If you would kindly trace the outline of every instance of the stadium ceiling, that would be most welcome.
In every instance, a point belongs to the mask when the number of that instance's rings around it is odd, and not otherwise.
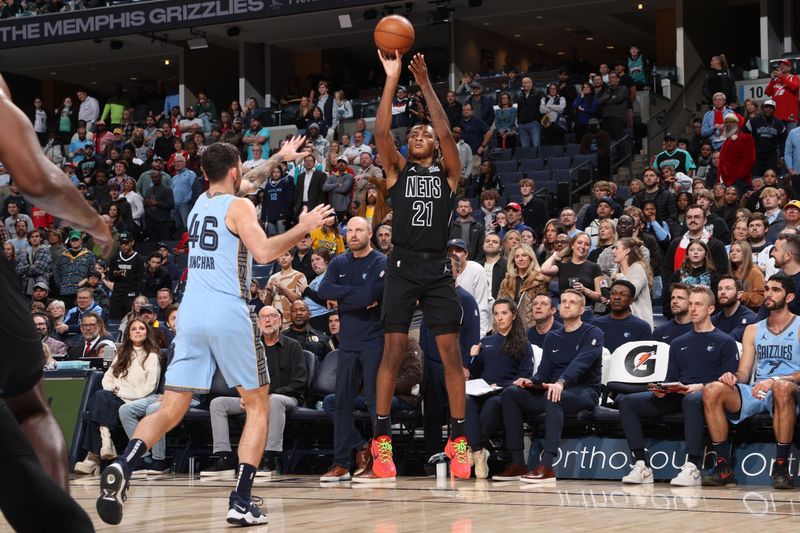
[[[240,42],[264,42],[295,52],[332,48],[350,48],[359,53],[372,53],[371,33],[378,18],[389,11],[407,16],[417,28],[417,44],[419,48],[447,45],[449,38],[444,24],[430,24],[430,16],[437,6],[452,8],[455,20],[519,42],[521,46],[538,47],[549,56],[576,46],[581,56],[591,61],[608,60],[613,46],[613,58],[625,56],[629,44],[638,43],[646,50],[655,44],[655,10],[674,7],[674,0],[655,0],[642,3],[614,0],[451,0],[444,2],[416,0],[411,1],[378,3],[368,6],[241,22],[119,37],[112,39],[122,43],[122,48],[110,49],[110,39],[44,45],[0,51],[0,64],[3,70],[40,79],[56,79],[83,85],[95,85],[102,90],[109,90],[115,81],[140,82],[177,76],[177,58],[192,32],[203,32],[210,44],[237,49]],[[339,28],[338,16],[349,14],[353,28]],[[370,18],[369,9],[373,9],[377,18]],[[229,31],[233,25],[239,33]],[[475,8],[469,4],[481,3]],[[199,50],[185,53],[203,53]]]

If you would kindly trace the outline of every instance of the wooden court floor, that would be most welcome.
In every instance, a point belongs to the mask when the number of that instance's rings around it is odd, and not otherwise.
[[[257,479],[252,494],[263,497],[270,519],[269,525],[246,530],[257,532],[339,532],[392,533],[424,531],[458,533],[550,530],[555,531],[701,531],[705,532],[758,531],[798,531],[800,527],[800,491],[775,491],[768,487],[694,488],[672,488],[663,482],[648,486],[624,486],[619,482],[579,481],[561,481],[546,487],[523,486],[519,483],[499,483],[483,480],[455,481],[416,477],[400,478],[392,485],[366,487],[348,483],[321,485],[317,477],[284,475],[270,480]],[[72,496],[90,513],[98,532],[215,532],[237,529],[224,521],[228,499],[235,480],[191,480],[185,474],[133,479],[123,521],[119,526],[107,526],[98,519],[94,507],[98,491],[98,478],[72,480]],[[0,531],[10,531],[9,525],[0,518]]]

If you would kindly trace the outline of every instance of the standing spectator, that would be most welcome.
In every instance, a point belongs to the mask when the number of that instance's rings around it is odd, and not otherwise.
[[[727,101],[726,96],[723,92],[715,92],[712,98],[713,105],[712,109],[705,113],[702,121],[701,134],[704,138],[709,138],[712,144],[713,150],[719,150],[722,146],[726,138],[724,134],[725,128],[725,117],[732,114],[735,116],[735,112],[726,106]]]
[[[25,222],[25,231],[26,233],[34,229],[34,225],[32,220],[28,215],[21,212],[19,204],[15,202],[10,202],[7,206],[8,215],[5,219],[4,224],[9,236],[15,234],[16,223],[21,220]]]
[[[535,186],[534,180],[527,178],[523,178],[519,183],[521,197],[520,202],[522,210],[522,220],[524,224],[534,230],[537,235],[542,235],[547,218],[548,211],[546,202],[542,199],[534,196]]]
[[[327,81],[321,80],[318,84],[317,88],[318,94],[315,103],[315,107],[320,109],[322,113],[322,117],[328,125],[333,124],[333,116],[334,98],[329,93],[329,85]]]
[[[250,128],[244,135],[242,140],[246,148],[246,159],[249,160],[254,158],[253,147],[257,144],[261,146],[263,151],[264,145],[269,146],[269,141],[270,133],[269,128],[263,126],[260,118],[254,117],[250,119]]]
[[[542,95],[535,91],[532,78],[526,76],[522,78],[521,84],[522,88],[517,99],[517,117],[519,126],[520,144],[523,147],[539,147],[541,143],[541,123],[540,125],[541,114],[539,107]]]
[[[172,188],[175,210],[173,218],[177,229],[181,233],[188,228],[187,222],[189,213],[193,205],[192,198],[192,187],[197,177],[194,172],[186,168],[186,162],[183,156],[179,155],[174,158],[174,171]]]
[[[565,116],[567,116],[570,124],[572,123],[574,116],[574,109],[571,104],[575,101],[579,94],[575,87],[575,83],[570,80],[570,73],[565,69],[561,69],[558,75],[559,82],[557,86],[559,95],[564,98],[566,106],[563,112]]]
[[[203,123],[202,119],[198,118],[196,114],[196,110],[193,106],[186,109],[186,117],[178,120],[177,125],[177,130],[181,138],[185,142],[187,142],[193,138],[195,132],[200,132],[203,128]]]
[[[479,82],[473,81],[471,88],[471,95],[467,98],[466,102],[472,106],[474,114],[482,120],[488,125],[494,124],[495,118],[495,113],[491,98],[482,94],[483,87]]]
[[[501,92],[498,105],[495,109],[495,116],[494,131],[496,132],[498,145],[502,148],[512,148],[516,146],[517,132],[517,105],[513,103],[509,92]]]
[[[658,170],[663,171],[664,167],[672,167],[675,172],[680,172],[685,174],[691,176],[695,168],[695,164],[692,159],[691,155],[686,151],[677,147],[677,139],[672,133],[668,132],[663,136],[665,150],[657,154],[653,162],[653,166]]]
[[[145,267],[143,258],[134,249],[134,239],[130,233],[122,232],[119,236],[119,253],[110,259],[106,277],[113,285],[110,299],[109,312],[109,318],[113,320],[121,320],[131,307],[135,297],[144,291]]]
[[[752,168],[756,158],[755,143],[751,135],[741,130],[739,116],[735,114],[729,114],[724,117],[725,128],[724,133],[725,140],[720,151],[719,166],[719,178],[727,186],[733,185],[742,193],[751,188],[752,182]]]
[[[203,130],[210,133],[212,124],[219,119],[217,108],[213,100],[209,99],[205,90],[200,88],[197,93],[198,101],[192,106],[195,111],[197,117],[203,121]]]
[[[618,76],[614,71],[609,74],[609,89],[598,98],[598,103],[601,108],[603,122],[602,124],[603,128],[609,135],[613,141],[620,140],[623,136],[627,118],[627,112],[629,104],[629,92],[627,87],[620,85]]]
[[[382,169],[374,164],[372,154],[364,152],[359,155],[359,164],[354,177],[353,196],[353,200],[363,203],[365,199],[367,186],[371,183],[375,184],[378,188],[385,187],[385,182]],[[471,166],[471,156],[470,161]]]
[[[55,109],[53,115],[62,146],[67,146],[70,144],[72,135],[78,128],[78,110],[73,104],[73,99],[68,96],[64,98],[61,107]]]
[[[136,182],[133,178],[128,177],[123,184],[123,191],[120,195],[120,198],[125,199],[130,205],[132,219],[140,229],[143,225],[144,209],[143,197],[135,190]]]
[[[280,310],[285,322],[291,317],[291,303],[301,295],[308,283],[304,274],[294,269],[292,265],[292,256],[290,252],[286,252],[277,259],[280,271],[272,275],[267,282],[264,303]],[[292,294],[292,297],[287,295]]]
[[[566,99],[558,93],[558,86],[554,83],[548,84],[547,93],[540,100],[539,110],[542,115],[542,125],[544,126],[543,137],[543,144],[550,145],[562,144],[564,131],[558,122],[563,119],[563,114],[566,108]]]
[[[645,189],[636,196],[633,201],[633,206],[637,207],[641,209],[646,201],[654,201],[656,205],[657,220],[669,220],[677,217],[677,206],[674,192],[661,186],[658,173],[653,167],[646,167],[642,174],[642,179]]]
[[[23,253],[27,253],[27,260],[24,264],[24,268],[18,268],[18,274],[21,278],[23,292],[30,297],[33,293],[34,287],[37,283],[48,282],[51,269],[51,258],[49,248],[44,242],[43,235],[43,231],[39,229],[35,229],[27,233],[27,237],[29,245],[28,249]]]
[[[39,140],[40,145],[44,146],[47,142],[49,126],[52,121],[51,115],[44,109],[43,103],[41,97],[34,97],[33,105],[28,114],[30,120],[34,130]]]
[[[762,105],[762,115],[751,118],[745,124],[744,131],[752,135],[755,143],[755,163],[750,174],[759,176],[769,169],[777,169],[780,155],[780,147],[784,134],[785,127],[782,121],[774,115],[776,104],[774,100],[768,99]]]
[[[473,160],[478,156],[478,160],[483,155],[491,139],[492,132],[488,124],[480,118],[475,116],[473,106],[469,103],[465,103],[462,107],[462,121],[461,126],[464,140],[472,150]]]
[[[571,104],[574,112],[575,132],[576,139],[581,142],[584,136],[589,130],[589,124],[591,119],[596,117],[599,106],[596,100],[591,84],[587,82],[582,84],[581,92],[573,100]]]
[[[162,184],[162,172],[154,167],[150,172],[150,177],[152,184],[144,198],[143,204],[145,208],[145,228],[148,235],[151,240],[156,241],[168,240],[170,236],[170,223],[172,210],[175,206],[173,191],[169,186]]]
[[[87,277],[88,273],[93,270],[96,260],[94,254],[83,246],[82,233],[78,230],[73,230],[68,233],[69,248],[58,258],[53,271],[54,278],[61,299],[67,308],[73,307],[80,281]]]
[[[637,90],[641,90],[644,89],[647,83],[646,79],[647,73],[647,61],[641,53],[640,48],[636,45],[631,45],[629,49],[629,55],[627,59],[627,69],[630,76],[635,82]]]
[[[642,256],[641,247],[637,239],[623,238],[616,242],[612,251],[613,260],[618,267],[618,271],[615,275],[615,280],[626,280],[632,288],[630,308],[633,315],[647,323],[652,331],[654,323],[651,298],[652,272],[649,265]]]
[[[79,107],[78,119],[85,122],[87,131],[94,132],[96,123],[100,115],[100,107],[97,99],[89,95],[85,87],[77,90],[77,96],[81,103]]]
[[[703,86],[703,94],[707,102],[713,102],[716,107],[716,94],[719,93],[723,94],[727,102],[732,104],[736,102],[736,88],[730,72],[726,58],[724,54],[720,54],[711,57],[710,61],[709,70],[706,74]]]
[[[323,187],[327,180],[325,173],[316,169],[316,159],[311,155],[307,155],[304,159],[304,167],[297,177],[294,202],[295,218],[305,206],[309,211],[326,200]]]
[[[331,125],[334,131],[337,132],[339,127],[345,119],[351,119],[354,115],[353,109],[351,101],[347,99],[343,90],[338,90],[334,92],[334,96],[332,108],[332,120]]]
[[[482,248],[484,239],[484,227],[474,219],[471,215],[472,210],[470,201],[464,197],[458,200],[456,211],[456,216],[450,225],[449,239],[459,239],[465,242],[467,246],[466,250],[469,257],[474,258],[475,261],[480,261],[483,256]]]
[[[460,239],[450,239],[447,243],[447,252],[449,256],[457,259],[459,272],[456,278],[456,286],[464,288],[467,292],[475,298],[480,314],[480,328],[482,333],[486,333],[492,328],[491,307],[491,298],[483,267],[474,261],[468,260],[469,256],[466,247],[466,243]]]
[[[485,238],[483,245],[484,259],[478,263],[484,268],[486,280],[489,285],[491,298],[495,300],[498,298],[498,294],[501,284],[505,277],[507,270],[507,262],[501,251],[501,241],[499,236],[495,233],[488,233]]]
[[[261,212],[261,222],[265,225],[268,235],[272,236],[283,233],[288,229],[288,223],[292,220],[295,192],[294,182],[290,176],[282,172],[280,166],[276,166],[272,170],[264,188],[265,195],[264,200],[265,204]]]
[[[776,105],[775,116],[779,119],[783,121],[787,131],[790,131],[796,127],[798,123],[798,95],[800,92],[800,78],[796,75],[791,73],[792,63],[791,59],[782,59],[774,69],[771,74],[771,79],[765,91],[766,95],[772,97]]]
[[[454,128],[460,125],[462,118],[462,105],[456,98],[456,94],[452,91],[448,91],[447,93],[445,102],[443,106],[451,127]]]
[[[148,298],[156,298],[159,290],[165,288],[171,288],[172,284],[169,272],[161,266],[163,261],[161,254],[157,250],[150,254],[144,274],[144,285],[141,292]],[[156,314],[155,308],[152,313]],[[131,281],[135,283],[135,279]]]
[[[788,172],[792,177],[793,184],[796,182],[798,174],[800,174],[800,128],[795,128],[788,134],[785,146],[784,161]]]

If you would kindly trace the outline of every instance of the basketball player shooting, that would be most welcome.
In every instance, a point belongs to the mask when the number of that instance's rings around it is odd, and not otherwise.
[[[66,446],[63,435],[50,409],[43,387],[44,358],[41,340],[34,327],[28,301],[23,297],[16,274],[4,256],[0,261],[0,322],[2,328],[0,367],[0,510],[16,531],[56,531],[83,532],[94,531],[88,516],[69,496]],[[104,254],[110,253],[112,241],[109,229],[69,180],[44,154],[27,117],[12,101],[9,89],[0,76],[0,158],[21,191],[38,207],[75,228],[87,232],[102,246]]]
[[[258,222],[255,208],[251,201],[235,196],[243,189],[252,190],[281,160],[298,157],[297,149],[304,144],[304,137],[295,137],[264,165],[264,172],[243,178],[238,149],[229,143],[216,143],[208,147],[202,157],[202,168],[210,184],[209,190],[198,199],[189,215],[189,233],[188,280],[177,321],[174,356],[165,374],[165,390],[159,410],[140,421],[124,453],[102,473],[97,509],[99,515],[106,523],[117,524],[122,520],[123,506],[132,469],[152,445],[181,420],[189,407],[193,393],[208,393],[215,370],[219,369],[227,384],[237,389],[248,414],[238,448],[237,484],[229,499],[228,522],[239,525],[266,524],[267,516],[259,507],[260,500],[251,496],[252,483],[266,444],[269,409],[269,379],[265,349],[261,342],[255,315],[247,308],[247,298],[253,257],[261,263],[269,263],[291,248],[306,234],[334,220],[331,206],[320,205],[308,212],[303,210],[296,225],[285,233],[268,238]]]
[[[377,376],[376,421],[373,440],[370,445],[372,466],[352,481],[361,482],[379,481],[395,478],[396,470],[392,455],[390,407],[397,376],[406,348],[410,323],[418,301],[421,306],[427,323],[434,333],[444,366],[451,418],[451,434],[444,451],[451,461],[451,471],[456,477],[469,478],[468,448],[464,426],[465,392],[465,373],[461,361],[458,336],[463,313],[455,287],[446,250],[449,223],[460,170],[457,146],[451,134],[448,119],[432,87],[423,54],[414,55],[409,67],[428,104],[431,124],[416,125],[408,132],[408,159],[404,158],[395,147],[391,133],[391,103],[402,71],[402,55],[397,50],[393,58],[378,50],[387,77],[376,119],[375,136],[383,164],[394,213],[392,242],[394,246],[388,260],[381,316],[385,334],[382,362]]]

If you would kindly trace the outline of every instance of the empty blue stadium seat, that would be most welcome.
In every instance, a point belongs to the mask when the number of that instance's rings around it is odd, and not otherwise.
[[[580,148],[580,144],[569,144],[567,145],[566,146],[565,153],[564,155],[572,157],[574,157],[579,154]]]
[[[574,157],[572,163],[572,168],[575,168],[586,161],[590,161],[593,166],[597,166],[598,162],[598,157],[596,153],[591,154],[582,154],[584,155],[579,154]]]
[[[496,173],[502,173],[513,172],[517,170],[518,165],[518,161],[514,160],[507,161],[496,161],[494,162]]]
[[[526,159],[521,161],[519,170],[522,172],[530,172],[542,170],[545,168],[545,161],[542,159]]]
[[[516,185],[524,176],[523,172],[519,171],[513,172],[506,172],[498,175],[500,182],[507,186],[512,185]]]
[[[539,170],[541,171],[536,171],[529,173],[529,177],[535,181],[538,187],[539,181],[548,181],[552,179],[552,172],[549,170]]]
[[[514,153],[514,158],[518,160],[531,159],[535,159],[539,157],[539,147],[518,147]]]
[[[564,152],[564,145],[546,145],[540,147],[540,157],[547,158],[558,158],[563,156]]]
[[[570,168],[571,162],[571,157],[550,157],[547,162],[547,168],[551,170],[559,169],[564,168]]]
[[[563,182],[570,181],[572,178],[571,173],[571,169],[567,168],[562,168],[554,170],[554,177],[555,181],[559,182]]]

